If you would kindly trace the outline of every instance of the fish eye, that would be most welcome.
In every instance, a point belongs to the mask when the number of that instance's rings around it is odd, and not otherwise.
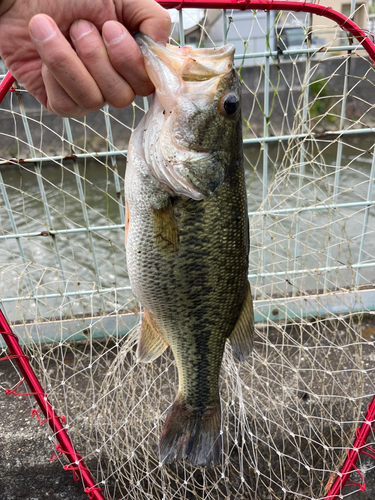
[[[238,96],[234,93],[228,93],[223,96],[220,101],[219,106],[219,110],[222,115],[225,115],[230,116],[235,114],[239,107],[239,100]]]

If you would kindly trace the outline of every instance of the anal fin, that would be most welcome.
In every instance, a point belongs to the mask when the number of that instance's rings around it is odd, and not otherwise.
[[[235,355],[240,361],[244,361],[252,352],[254,340],[254,320],[253,305],[250,286],[249,282],[247,282],[247,287],[244,300],[238,320],[231,334],[228,339],[233,349]]]
[[[164,352],[168,345],[157,331],[150,319],[146,311],[145,311],[141,328],[141,332],[140,337],[138,342],[137,353],[137,360],[145,363],[151,362],[160,356]]]

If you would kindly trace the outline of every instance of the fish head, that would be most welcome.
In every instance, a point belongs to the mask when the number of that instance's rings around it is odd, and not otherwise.
[[[161,182],[175,195],[183,195],[196,199],[203,199],[212,195],[224,181],[231,169],[231,165],[238,160],[242,145],[240,108],[241,100],[239,78],[234,66],[234,46],[229,44],[222,47],[197,49],[191,47],[161,46],[143,34],[137,34],[136,40],[144,56],[146,70],[155,87],[150,113],[148,137],[144,143],[150,150],[146,153],[147,161],[154,176]]]

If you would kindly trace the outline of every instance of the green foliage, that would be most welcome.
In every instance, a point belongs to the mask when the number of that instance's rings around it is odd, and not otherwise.
[[[328,96],[332,95],[331,91],[328,85],[329,77],[325,78],[318,78],[312,81],[309,86],[310,92],[312,99],[312,103],[310,107],[310,116],[313,118],[327,114],[326,117],[328,121],[332,123],[336,120],[336,116],[332,114],[328,114],[328,110],[331,110],[332,104],[332,98]]]
[[[327,82],[328,82],[329,78],[325,78],[318,78],[314,80],[310,83],[310,91],[311,95],[315,98],[319,95],[319,97],[324,97],[328,95],[329,95],[329,90]]]
[[[240,66],[238,70],[238,72],[241,84],[242,83],[244,83],[241,74],[242,70],[244,66],[245,56],[246,53],[248,49],[248,41],[244,41],[244,45],[243,58],[241,62]]]

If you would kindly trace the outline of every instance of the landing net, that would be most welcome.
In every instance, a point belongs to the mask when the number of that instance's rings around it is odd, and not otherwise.
[[[158,463],[157,446],[167,411],[175,396],[178,382],[175,363],[169,350],[151,365],[136,364],[135,352],[142,312],[130,292],[124,243],[124,177],[128,139],[150,103],[141,98],[125,110],[105,108],[82,119],[61,119],[48,113],[20,87],[7,95],[0,108],[0,297],[3,308],[57,414],[66,416],[68,434],[107,499],[286,499],[324,499],[342,467],[374,395],[375,329],[375,220],[374,206],[375,154],[375,74],[372,59],[355,38],[324,17],[303,12],[202,9],[175,11],[171,43],[209,47],[234,42],[243,91],[243,133],[251,235],[249,276],[255,303],[256,335],[253,357],[241,364],[234,360],[229,346],[226,350],[221,375],[224,450],[221,463],[216,469],[200,469],[183,462],[167,465]],[[345,497],[358,498],[375,464],[373,454],[374,436],[372,431],[346,486],[338,490]],[[346,14],[366,30],[368,16],[362,4],[353,4]],[[51,454],[57,441],[50,432]],[[4,342],[0,352],[0,358],[7,354]],[[0,377],[0,389],[8,388]],[[30,410],[36,406],[31,396]]]

